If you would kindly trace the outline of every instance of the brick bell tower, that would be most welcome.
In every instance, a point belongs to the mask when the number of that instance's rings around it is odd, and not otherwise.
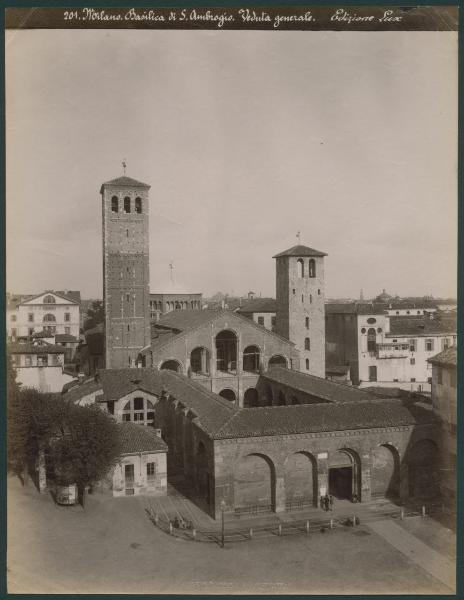
[[[324,258],[327,254],[303,245],[298,245],[274,256],[276,260],[276,297],[277,303],[276,326],[276,332],[294,343],[300,352],[300,371],[323,378],[325,378],[325,325],[324,282]]]
[[[135,367],[137,357],[141,349],[150,343],[149,292],[149,265],[148,192],[151,186],[125,176],[120,177],[102,184],[100,192],[102,197],[103,248],[103,298],[105,314],[105,368],[120,368]]]

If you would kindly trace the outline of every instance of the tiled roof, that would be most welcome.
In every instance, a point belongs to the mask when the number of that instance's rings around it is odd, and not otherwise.
[[[246,301],[237,311],[239,313],[268,313],[276,313],[277,309],[277,303],[276,299],[272,298],[255,298]]]
[[[391,400],[372,403],[314,404],[241,409],[214,435],[214,439],[222,439],[293,434],[365,429],[385,427],[412,426],[419,423],[432,422],[434,417],[432,412],[418,407],[408,408],[402,405],[400,401]]]
[[[8,352],[12,354],[64,354],[65,350],[62,346],[60,346],[49,344],[35,345],[31,343],[11,343],[8,347]]]
[[[40,297],[46,294],[53,294],[71,302],[80,304],[81,300],[80,295],[80,291],[59,291],[47,290],[38,294],[30,295],[21,295],[13,296],[9,298],[8,308],[11,310],[16,309],[19,305],[30,301]]]
[[[69,299],[80,304],[81,302],[81,295],[80,291],[74,291],[69,290],[65,291],[60,291],[52,292],[67,299]]]
[[[277,258],[287,256],[307,256],[320,257],[327,256],[327,253],[322,252],[306,246],[302,245],[297,245],[292,247],[285,251],[276,254],[273,258]]]
[[[411,317],[390,317],[390,332],[386,334],[388,337],[403,336],[410,335],[415,336],[446,334],[455,334],[457,329],[456,319],[452,316],[443,316],[432,318],[423,315]]]
[[[150,368],[131,369],[107,369],[99,371],[97,377],[103,391],[104,401],[115,401],[133,391],[142,390],[160,397],[163,391],[171,395],[194,413],[198,418],[197,424],[209,434],[211,435],[227,421],[238,409],[226,399],[209,391],[200,384],[181,374],[168,370],[158,370]]]
[[[44,331],[39,332],[33,333],[32,338],[37,339],[45,338],[50,339],[54,338],[54,335],[55,334]]]
[[[121,445],[121,455],[139,453],[143,452],[150,453],[154,453],[167,452],[168,448],[165,442],[158,436],[153,428],[149,426],[145,426],[129,422],[118,423]]]
[[[270,380],[319,398],[323,401],[335,403],[368,402],[376,399],[374,396],[357,388],[311,375],[288,369],[276,365],[264,373],[263,377]]]
[[[102,184],[100,193],[102,193],[103,187],[106,186],[129,187],[131,188],[134,187],[138,187],[146,189],[149,189],[151,186],[147,184],[126,176],[122,176],[106,182]]]
[[[69,334],[56,334],[55,337],[55,343],[58,342],[77,342],[79,341],[76,337]]]
[[[345,303],[325,303],[325,310],[326,314],[339,314],[368,315],[366,314],[380,315],[384,314],[388,307],[386,303],[372,303],[350,302]]]
[[[131,392],[138,390],[143,390],[160,396],[163,389],[163,383],[161,375],[164,372],[149,368],[143,368],[139,369],[131,368],[123,369],[104,369],[98,371],[96,378],[101,384],[106,401],[115,401]]]
[[[64,385],[62,392],[63,398],[72,402],[78,402],[82,399],[91,394],[97,391],[103,389],[101,384],[93,378],[82,383],[70,382],[74,384],[69,388],[65,389]]]
[[[457,367],[457,346],[451,346],[428,360],[429,363],[440,365],[448,366],[452,366]]]
[[[200,384],[180,374],[173,371],[164,370],[159,372],[162,376],[165,390],[186,407],[188,407],[198,418],[197,424],[207,433],[212,436],[235,414],[238,410],[233,403],[208,390]]]

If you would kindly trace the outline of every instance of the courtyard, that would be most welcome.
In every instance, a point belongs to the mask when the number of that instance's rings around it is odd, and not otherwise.
[[[390,528],[387,520],[382,519],[353,527],[338,527],[332,531],[286,536],[268,535],[265,540],[258,537],[243,543],[227,543],[223,550],[218,544],[188,541],[167,534],[152,524],[145,513],[151,499],[142,497],[113,498],[101,493],[89,495],[85,508],[56,506],[50,495],[39,495],[31,482],[23,487],[16,478],[8,478],[8,592],[13,593],[60,593],[229,594],[449,594],[453,593],[454,546],[452,533],[433,519],[416,517],[394,522]],[[187,507],[185,499],[177,497],[166,501],[182,503],[195,520],[201,514],[192,504]],[[437,573],[436,560],[447,569],[449,573]],[[391,543],[385,539],[393,529],[396,538]]]

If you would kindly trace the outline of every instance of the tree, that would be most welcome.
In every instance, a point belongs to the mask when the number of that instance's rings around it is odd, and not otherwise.
[[[50,441],[50,458],[59,484],[66,485],[76,482],[83,505],[85,501],[85,488],[94,484],[106,476],[119,459],[120,455],[120,443],[119,430],[116,422],[96,405],[83,407],[67,403],[63,424]]]
[[[87,311],[87,317],[84,323],[83,329],[86,331],[93,328],[104,321],[104,311],[103,302],[100,300],[96,300],[92,302],[92,304]]]

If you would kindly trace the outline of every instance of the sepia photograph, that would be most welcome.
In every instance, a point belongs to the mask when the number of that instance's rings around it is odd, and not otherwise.
[[[6,219],[7,562],[5,578],[8,594],[359,595],[455,595],[457,591],[457,507],[458,19],[457,7],[250,7],[223,8],[9,8],[5,18]]]

